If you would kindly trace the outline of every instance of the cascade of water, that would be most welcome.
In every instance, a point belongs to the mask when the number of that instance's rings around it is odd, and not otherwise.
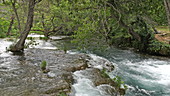
[[[143,55],[137,54],[131,51],[127,50],[112,49],[105,53],[95,53],[97,54],[101,56],[101,57],[94,55],[92,55],[90,54],[93,59],[93,60],[97,61],[104,57],[106,58],[113,63],[116,68],[115,69],[115,70],[109,73],[110,77],[114,78],[116,75],[120,76],[124,80],[128,87],[128,89],[126,95],[127,96],[170,96],[170,69],[170,63],[168,59],[163,59],[158,57],[154,57]],[[86,82],[91,82],[85,79],[82,79],[82,82],[79,81],[78,84],[73,85],[76,87],[77,87],[77,94],[81,94],[86,93],[86,95],[79,95],[81,96],[101,96],[97,94],[98,93],[92,95],[90,94],[88,95],[88,90],[82,90],[86,92],[83,92],[79,91],[81,90],[81,87],[79,86],[83,86],[86,88],[82,88],[83,89],[89,88],[89,86],[82,85]],[[95,68],[101,68],[100,64],[95,66],[97,67]],[[79,77],[81,76],[77,75],[75,76]],[[90,84],[92,83],[88,83],[88,85]],[[107,95],[110,96],[112,95]]]
[[[101,69],[103,67],[102,63],[103,64],[108,63],[110,60],[115,67],[116,67],[114,71],[110,72],[109,74],[112,78],[116,76],[117,75],[121,77],[122,77],[123,81],[128,85],[128,88],[126,96],[170,96],[170,73],[170,63],[168,59],[161,59],[144,55],[140,55],[128,50],[121,50],[113,48],[106,52],[100,53],[96,53],[96,55],[90,54],[88,55],[94,60],[90,63],[96,63],[94,64],[93,64],[96,69],[97,68]],[[82,75],[80,71],[78,71],[74,73],[74,77],[77,81],[73,86],[75,90],[75,95],[78,96],[111,96],[113,95],[106,94],[101,87],[102,86],[107,86],[109,85],[94,86],[94,85],[86,76]],[[6,57],[10,56],[10,53],[5,53],[5,49],[13,42],[7,41],[4,40],[6,39],[0,39],[0,57]],[[54,49],[57,47],[55,47],[49,42],[44,43],[40,41],[41,43],[36,47],[39,48],[50,49]],[[78,54],[78,52],[74,52],[74,53],[69,51],[68,53],[71,54]],[[8,69],[8,61],[7,63],[4,63]],[[0,77],[0,82],[2,81]]]
[[[114,71],[108,74],[112,77],[116,76],[116,75],[120,76],[124,80],[127,85],[128,83],[129,88],[127,91],[127,92],[126,96],[170,96],[170,69],[170,64],[169,60],[165,58],[163,59],[158,57],[154,57],[143,55],[137,54],[131,51],[127,50],[124,50],[112,49],[107,52],[102,54],[103,57],[105,57],[114,63],[116,67]]]

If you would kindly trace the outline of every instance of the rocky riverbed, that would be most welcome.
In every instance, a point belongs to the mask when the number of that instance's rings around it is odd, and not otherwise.
[[[103,76],[102,75],[100,68],[95,68],[95,64],[91,57],[85,54],[80,53],[78,54],[65,54],[65,52],[61,50],[55,49],[50,49],[30,48],[25,50],[23,54],[17,55],[10,53],[4,53],[8,55],[3,56],[1,52],[0,59],[0,96],[58,96],[63,93],[67,95],[68,96],[75,96],[76,92],[74,89],[73,84],[77,83],[76,79],[72,77],[74,77],[74,73],[80,71],[84,74],[91,80],[94,85],[95,86],[99,86],[105,84],[109,85],[111,87],[103,87],[102,89],[107,93],[108,90],[111,90],[108,96],[113,96],[111,95],[115,92],[114,83],[110,78]],[[105,64],[105,61],[99,61],[98,64],[104,68],[109,70],[113,70],[114,66],[110,63]],[[40,67],[40,65],[42,61],[46,61],[47,63],[47,69],[50,71],[47,73],[43,73]]]

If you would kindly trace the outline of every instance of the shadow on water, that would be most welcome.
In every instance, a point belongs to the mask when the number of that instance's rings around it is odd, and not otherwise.
[[[13,54],[11,55],[23,56],[24,56],[24,52],[12,52]]]

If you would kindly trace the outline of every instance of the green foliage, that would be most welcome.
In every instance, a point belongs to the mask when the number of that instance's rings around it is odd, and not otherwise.
[[[69,44],[66,40],[66,42],[60,42],[60,43],[56,45],[58,49],[59,48],[61,50],[63,50],[65,54],[66,54],[69,49],[70,51],[72,46],[74,46],[70,44],[70,41]]]
[[[162,43],[156,40],[153,40],[150,45],[149,51],[150,50],[156,52],[157,52],[161,49]]]
[[[5,40],[10,41],[15,41],[15,39],[13,38],[8,38]]]
[[[61,94],[57,95],[58,96],[68,96],[64,93],[59,93]]]
[[[29,33],[35,33],[36,34],[43,35],[44,33],[40,31],[32,31]],[[33,29],[33,28],[32,27],[32,29]]]
[[[104,67],[101,72],[101,75],[105,78],[109,78],[109,76],[106,72],[106,69]]]
[[[46,61],[42,61],[40,65],[40,67],[42,70],[46,70],[47,62]]]
[[[6,34],[8,30],[9,25],[9,21],[8,21],[5,19],[0,17],[0,38],[2,38],[6,37]]]
[[[155,23],[158,24],[167,24],[166,19],[166,15],[165,11],[164,4],[163,0],[131,0],[131,2],[128,2],[128,0],[120,0],[116,2],[115,2],[118,9],[119,7],[119,10],[124,11],[121,14],[124,20],[125,20],[130,23],[130,22],[134,20],[135,16],[137,16],[137,15],[145,18],[148,23],[151,24],[155,25]],[[122,3],[123,2],[125,3]]]
[[[115,2],[111,0],[109,0],[109,3],[113,5],[110,7],[114,10],[110,12],[112,13],[115,18],[112,18],[113,22],[121,22],[114,25],[113,25],[111,34],[109,34],[109,37],[112,38],[112,42],[117,45],[120,46],[130,46],[130,45],[135,48],[140,50],[141,51],[146,51],[147,48],[150,41],[153,40],[153,33],[151,28],[157,24],[164,24],[166,20],[164,19],[166,18],[164,6],[163,3],[163,1],[159,0],[143,0],[145,1],[137,0],[131,0],[131,2],[128,2],[128,0],[120,0]],[[135,36],[128,34],[129,30],[129,28],[131,28],[135,31],[133,32],[139,36],[141,40],[136,40]],[[165,17],[165,18],[161,18],[157,16]],[[117,29],[121,31],[114,30]],[[137,35],[136,37],[138,38]],[[116,20],[113,20],[114,19]],[[117,26],[119,27],[116,27]]]
[[[27,37],[28,40],[34,40],[36,38],[31,37]]]
[[[111,40],[111,44],[113,44],[120,47],[125,46],[129,46],[127,44],[129,43],[131,38],[132,38],[132,36],[126,32],[124,31],[128,31],[127,30],[119,28],[115,31],[114,30],[112,34],[114,35],[110,36],[112,41]]]
[[[68,45],[67,47],[66,44],[64,44],[63,49],[66,55],[68,49]]]
[[[89,50],[93,50],[104,49],[110,45],[114,44],[120,46],[132,46],[141,50],[146,49],[145,47],[152,38],[147,39],[152,32],[151,27],[157,25],[167,25],[166,18],[165,10],[163,0],[131,0],[131,2],[128,0],[43,0],[35,7],[35,14],[34,25],[32,29],[39,30],[30,32],[33,33],[44,34],[44,32],[52,32],[49,34],[63,34],[72,35],[73,38],[72,43],[75,43],[78,47],[78,49]],[[5,4],[1,4],[3,8],[0,8],[0,11],[3,10],[0,14],[1,14],[3,18],[0,18],[0,37],[4,37],[8,29],[10,17],[13,12],[11,4],[13,4],[8,0],[7,0]],[[17,1],[15,5],[17,9],[21,23],[22,30],[26,21],[25,12],[27,12],[27,1]],[[132,35],[127,32],[129,32],[129,28],[133,28],[135,33],[137,33],[143,39],[140,41],[135,40]],[[19,35],[17,27],[18,21],[17,23],[15,19],[12,31],[12,35]],[[32,45],[37,44],[33,41],[30,43],[25,45]],[[62,49],[67,52],[67,46]],[[45,38],[39,38],[42,39],[47,39]],[[152,50],[157,50],[156,48]]]
[[[170,45],[156,40],[152,40],[149,45],[148,51],[155,53],[160,53],[158,52],[163,51],[167,53],[168,54],[170,54]]]
[[[170,30],[168,26],[156,26],[156,29],[159,31],[164,32],[168,32]]]
[[[0,33],[0,38],[5,38],[6,36],[6,34],[2,33]]]
[[[6,34],[8,32],[9,24],[10,26],[10,21],[5,18],[0,17],[0,38],[4,38],[7,37]],[[18,30],[15,26],[16,26],[16,23],[13,24],[14,26],[12,26],[12,30],[11,31],[10,36],[18,37],[19,33],[18,35]]]
[[[117,89],[120,89],[123,84],[124,89],[125,89],[126,91],[127,87],[124,83],[124,81],[122,81],[121,77],[117,76],[114,78],[113,79],[113,80],[116,84]]]
[[[35,38],[31,37],[27,37],[28,41],[29,40],[31,41],[26,42],[24,46],[26,48],[33,47],[39,44],[39,43],[36,42]]]
[[[48,8],[43,10],[51,10],[50,13],[43,12],[45,19],[44,17],[45,26],[47,30],[55,30],[59,27],[63,27],[61,29],[56,32],[57,33],[73,34],[73,36],[74,40],[72,42],[76,44],[77,44],[80,49],[90,47],[90,45],[96,45],[93,47],[98,48],[99,48],[99,45],[104,45],[105,39],[103,35],[103,31],[102,27],[105,27],[99,23],[105,22],[103,21],[107,18],[101,18],[110,14],[108,9],[108,11],[102,7],[104,4],[97,2],[99,1],[83,0],[78,0],[80,1],[74,0],[73,1],[67,0],[61,0],[57,2],[53,1],[50,2],[50,6]],[[34,25],[40,28],[43,29],[42,23],[41,22],[39,22]],[[41,20],[41,14],[39,14],[40,15],[39,17]],[[43,5],[41,6],[45,6],[47,5]],[[44,4],[43,2],[40,3]],[[37,11],[37,16],[38,14],[38,12]]]
[[[50,38],[46,37],[39,37],[41,41],[42,40],[48,40]]]

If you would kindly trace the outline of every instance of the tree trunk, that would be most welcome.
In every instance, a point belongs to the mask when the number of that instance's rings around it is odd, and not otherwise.
[[[168,0],[164,0],[164,4],[166,11],[167,18],[168,22],[169,30],[170,28],[170,1]]]
[[[11,17],[11,19],[10,23],[7,34],[5,35],[9,36],[12,28],[12,26],[14,22],[14,18],[15,18],[13,14]]]
[[[18,24],[18,28],[21,33],[21,26],[20,21],[17,10],[15,4],[16,6],[16,0],[14,0],[12,3],[12,0],[11,1],[13,10],[16,16],[16,17]]]
[[[24,31],[22,32],[19,40],[10,50],[10,51],[15,52],[20,52],[24,50],[24,47],[25,41],[31,29],[33,24],[34,10],[34,9],[36,2],[35,1],[37,0],[29,0],[28,14],[27,18],[27,22],[26,22]]]
[[[48,38],[49,38],[49,31],[45,24],[45,18],[43,12],[42,15],[42,22],[41,20],[44,31],[44,36]]]

